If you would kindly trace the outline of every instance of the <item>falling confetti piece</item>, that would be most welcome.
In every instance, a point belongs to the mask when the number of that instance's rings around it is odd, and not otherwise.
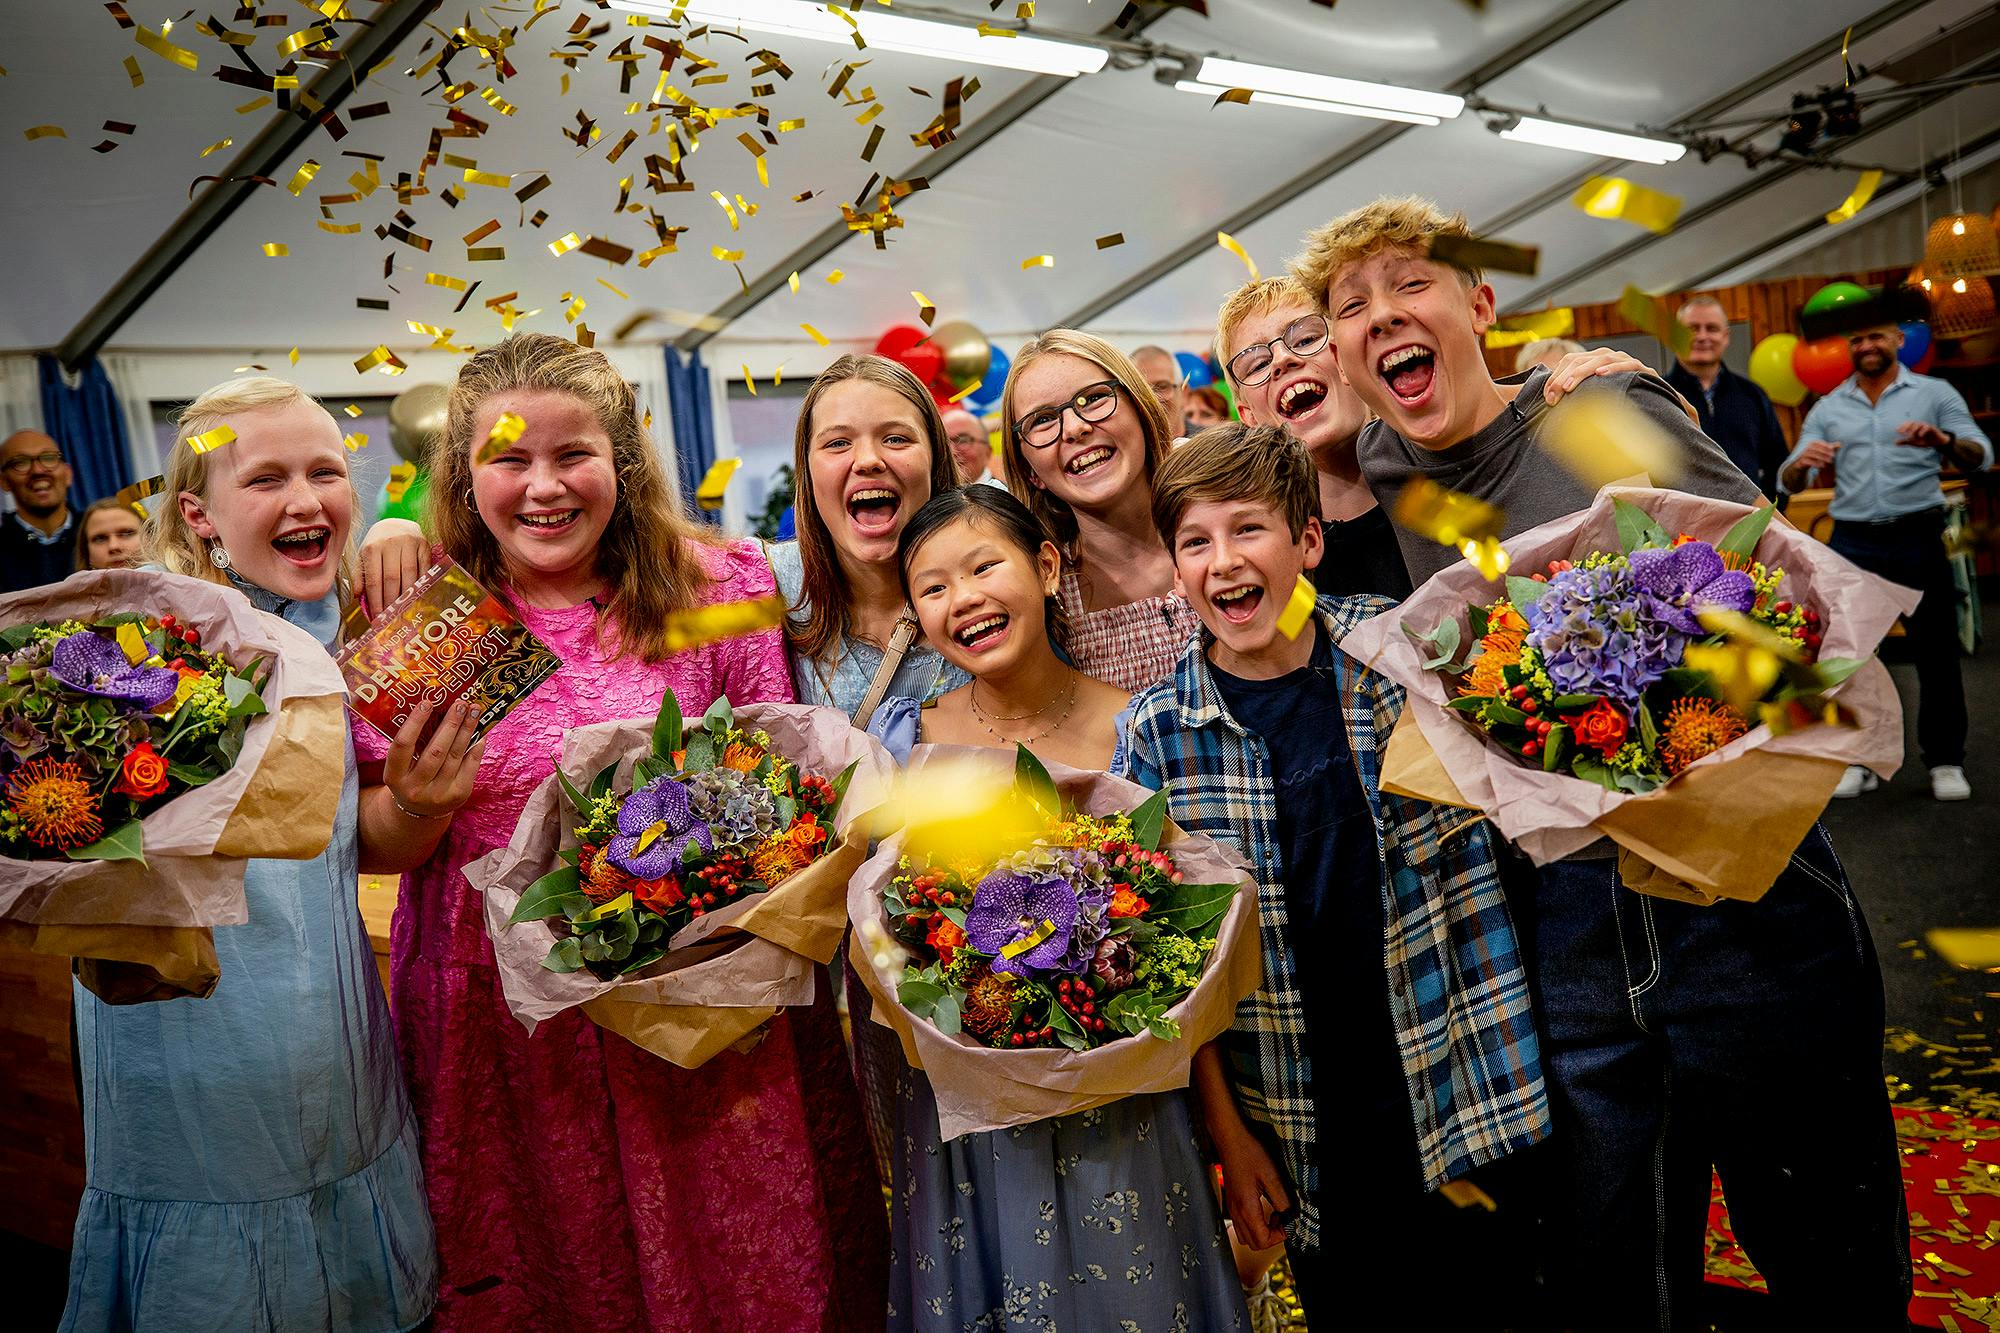
[[[954,403],[959,403],[978,391],[982,387],[983,379],[975,379],[949,397],[947,401]]]
[[[468,285],[466,280],[447,274],[433,272],[427,274],[425,280],[426,284],[461,292],[465,291]]]
[[[802,323],[799,327],[812,338],[818,346],[824,347],[829,345],[829,339],[812,325],[808,323]]]
[[[142,87],[145,81],[143,72],[135,57],[128,56],[124,58],[123,65],[133,87]]]
[[[146,507],[140,502],[161,492],[165,485],[164,477],[156,475],[133,483],[119,490],[114,498],[117,502],[128,506],[143,520],[148,517]]]
[[[1882,169],[1870,169],[1862,172],[1854,188],[1839,206],[1825,215],[1827,225],[1838,225],[1852,219],[1871,201],[1884,175]]]
[[[780,627],[789,611],[782,595],[772,595],[756,599],[718,604],[667,614],[663,625],[665,645],[668,652],[682,652],[706,644]]]
[[[525,429],[527,424],[521,416],[512,412],[503,412],[492,425],[485,440],[476,452],[473,461],[475,465],[485,464],[504,453],[518,441]]]
[[[1305,575],[1300,574],[1286,604],[1279,614],[1276,623],[1276,629],[1289,640],[1295,640],[1305,627],[1315,608],[1317,595],[1314,585]]]
[[[67,138],[66,133],[60,126],[52,125],[41,125],[32,127],[25,131],[25,138],[30,141],[46,138]]]
[[[755,379],[747,363],[740,363],[746,387],[751,396],[758,396]]]
[[[919,318],[928,327],[933,324],[936,316],[936,306],[920,291],[912,290],[911,294],[918,307]]]
[[[1488,581],[1498,580],[1510,568],[1510,557],[1496,538],[1487,538],[1479,540],[1468,539],[1458,547],[1467,560],[1475,565]]]
[[[1251,89],[1244,87],[1232,87],[1224,91],[1211,102],[1211,109],[1224,103],[1246,105],[1250,104],[1253,94]]]
[[[1217,236],[1217,244],[1237,257],[1247,268],[1252,282],[1261,281],[1261,275],[1257,266],[1240,242],[1227,233],[1218,231]]]
[[[296,171],[287,185],[288,191],[295,197],[299,196],[321,168],[321,164],[315,160],[308,159]]]
[[[467,233],[461,238],[464,245],[472,247],[500,228],[501,224],[497,219],[490,219],[479,227]]]
[[[356,452],[366,447],[369,440],[369,434],[361,432],[349,432],[342,437],[343,446],[350,452]]]
[[[711,248],[712,255],[719,261],[732,263],[742,261],[745,252],[738,250],[730,250],[718,245]]]
[[[1406,483],[1396,498],[1392,512],[1393,521],[1408,530],[1443,545],[1456,548],[1467,542],[1499,537],[1504,521],[1504,510],[1481,499],[1451,490],[1427,478],[1419,476]]]
[[[1549,410],[1548,424],[1540,440],[1543,449],[1591,490],[1644,475],[1652,486],[1671,487],[1680,478],[1680,452],[1661,428],[1620,394],[1586,390],[1569,395]]]
[[[399,374],[408,367],[385,345],[379,345],[353,363],[357,373],[365,373],[380,366],[386,374]],[[293,356],[296,363],[296,349]]]
[[[463,171],[464,183],[505,189],[511,186],[512,175],[482,171],[466,167]]]
[[[2000,971],[2000,929],[1984,928],[1940,927],[1927,930],[1924,938],[1941,960],[1954,967],[1964,970],[1988,972]]]
[[[1041,254],[1025,258],[1020,265],[1022,272],[1034,268],[1052,268],[1054,264],[1053,256],[1049,254]]]
[[[288,246],[281,242],[266,242],[261,247],[263,254],[267,257],[286,257],[289,253]]]
[[[597,283],[622,299],[629,299],[628,293],[603,278],[597,278]]]
[[[199,157],[204,158],[222,149],[227,148],[233,145],[233,138],[225,138],[200,150]]]
[[[1593,176],[1573,195],[1572,204],[1592,217],[1608,220],[1623,220],[1661,235],[1671,231],[1684,202],[1678,197],[1644,187],[1622,177],[1603,177]]]
[[[290,364],[296,366],[300,359],[300,350],[296,347],[292,347],[288,354],[288,359]]]
[[[363,413],[363,409],[357,404],[351,403],[343,407],[343,412],[352,419],[358,419]]]
[[[788,284],[790,289],[793,294],[797,294],[800,288],[800,274],[796,271],[792,271],[788,278]]]
[[[225,424],[204,432],[188,437],[187,442],[195,454],[205,454],[234,441],[237,437],[233,428]]]
[[[1692,332],[1658,300],[1629,283],[1623,290],[1617,303],[1619,311],[1636,327],[1670,348],[1680,357],[1688,356],[1692,343]]]
[[[555,257],[560,257],[577,248],[582,244],[582,239],[576,232],[569,232],[556,240],[548,243],[547,248]]]
[[[1116,232],[1096,238],[1095,245],[1098,250],[1110,249],[1125,243],[1125,235],[1121,232]]]
[[[155,33],[142,26],[135,28],[134,37],[139,44],[165,59],[191,72],[198,69],[199,61],[194,52],[170,42],[163,35]]]
[[[711,196],[727,215],[731,231],[736,231],[740,230],[738,214],[721,191],[711,191]]]
[[[1484,335],[1484,345],[1488,348],[1501,348],[1524,345],[1538,340],[1573,336],[1575,329],[1574,309],[1569,307],[1555,309],[1499,319]]]
[[[1428,251],[1430,259],[1470,272],[1496,271],[1535,277],[1539,268],[1539,248],[1483,238],[1440,235],[1431,238]]]
[[[727,487],[742,463],[741,457],[731,457],[718,460],[708,469],[698,486],[695,495],[696,502],[703,508],[713,510],[721,508]]]
[[[840,269],[834,269],[827,274],[825,280],[828,285],[837,285],[844,279],[844,271]]]

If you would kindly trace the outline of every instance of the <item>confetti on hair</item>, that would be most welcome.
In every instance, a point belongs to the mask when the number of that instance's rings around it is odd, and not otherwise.
[[[161,492],[165,485],[164,477],[157,475],[133,483],[120,489],[114,497],[115,501],[130,508],[143,520],[149,516],[142,501]]]
[[[1572,204],[1590,216],[1607,220],[1622,220],[1663,235],[1671,231],[1682,207],[1681,198],[1639,185],[1623,177],[1592,176],[1572,197]]]
[[[500,413],[473,458],[474,465],[485,464],[504,453],[519,440],[526,427],[526,421],[516,413],[508,411]]]
[[[1827,225],[1839,225],[1852,219],[1871,201],[1884,176],[1882,169],[1869,169],[1862,172],[1854,188],[1839,206],[1825,215]]]
[[[1228,233],[1217,231],[1217,244],[1237,257],[1245,266],[1249,273],[1252,282],[1261,281],[1261,275],[1257,265],[1240,242]]]
[[[198,454],[207,454],[235,440],[237,436],[232,427],[224,424],[207,431],[187,437],[187,442],[192,451]]]

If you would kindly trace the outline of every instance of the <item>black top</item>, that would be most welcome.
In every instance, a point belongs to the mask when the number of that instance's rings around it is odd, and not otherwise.
[[[64,580],[76,569],[73,537],[75,518],[73,513],[53,539],[44,541],[38,529],[31,531],[18,514],[10,512],[0,517],[0,593],[13,592]]]
[[[1325,540],[1324,554],[1310,576],[1316,591],[1322,595],[1377,594],[1399,600],[1406,598],[1413,588],[1401,555],[1393,524],[1378,504],[1363,514],[1349,520],[1320,519]]]
[[[1409,1092],[1390,1010],[1386,962],[1384,884],[1372,815],[1348,747],[1329,641],[1315,619],[1313,653],[1306,667],[1270,680],[1247,680],[1214,668],[1213,677],[1233,720],[1260,739],[1267,750],[1276,798],[1276,829],[1292,950],[1305,1019],[1305,1042],[1319,1141],[1335,1182],[1339,1152],[1385,1152],[1399,1144],[1413,1189],[1421,1189]]]
[[[1789,451],[1769,396],[1751,380],[1722,366],[1712,390],[1704,391],[1698,378],[1677,362],[1665,379],[1692,403],[1699,414],[1701,431],[1720,445],[1729,458],[1771,498],[1777,495],[1777,473]]]

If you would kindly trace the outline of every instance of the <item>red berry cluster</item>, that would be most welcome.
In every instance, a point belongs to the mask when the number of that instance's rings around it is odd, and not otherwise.
[[[1540,707],[1540,701],[1532,696],[1526,685],[1516,684],[1509,692],[1517,708],[1529,716],[1524,725],[1531,737],[1523,743],[1520,752],[1527,757],[1535,757],[1541,754],[1552,725],[1547,719],[1534,717]]]
[[[796,780],[796,786],[799,796],[807,803],[815,808],[829,807],[834,802],[835,796],[832,785],[827,779],[816,774],[800,774]]]
[[[1008,1036],[1008,1046],[1017,1048],[1040,1046],[1053,1044],[1054,1036],[1053,1029],[1046,1025],[1040,1028],[1026,1031],[1015,1031]]]
[[[1175,867],[1170,857],[1160,851],[1144,849],[1131,842],[1105,844],[1103,851],[1110,859],[1114,868],[1131,870],[1136,878],[1152,871],[1175,883],[1182,883],[1182,874]]]
[[[1823,640],[1823,634],[1820,614],[1812,608],[1803,608],[1800,613],[1804,622],[1803,643],[1808,658],[1815,658]],[[1791,601],[1780,601],[1772,607],[1773,613],[1780,616],[1789,615],[1795,608]]]
[[[1107,1028],[1106,1020],[1097,1014],[1093,990],[1086,981],[1064,978],[1058,982],[1056,1000],[1086,1033],[1102,1034]]]
[[[743,856],[725,855],[718,857],[700,872],[699,880],[689,884],[688,898],[693,916],[700,916],[720,902],[731,899],[753,888],[745,881],[753,874],[750,864]]]
[[[907,897],[911,905],[927,905],[933,908],[955,906],[957,902],[957,896],[954,890],[941,887],[948,878],[943,871],[927,870],[910,880],[910,891]]]

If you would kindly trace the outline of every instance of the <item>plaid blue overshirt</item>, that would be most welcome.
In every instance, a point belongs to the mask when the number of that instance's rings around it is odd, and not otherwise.
[[[1336,649],[1332,657],[1349,747],[1369,802],[1376,834],[1385,925],[1385,978],[1412,1107],[1418,1153],[1427,1189],[1541,1139],[1550,1127],[1524,960],[1502,895],[1490,828],[1473,813],[1381,792],[1378,753],[1403,708],[1403,689]],[[1170,815],[1185,829],[1230,841],[1247,857],[1258,879],[1264,985],[1240,1004],[1235,1025],[1223,1040],[1244,1112],[1273,1131],[1300,1201],[1289,1238],[1305,1248],[1319,1245],[1318,1171],[1325,1152],[1372,1151],[1368,1144],[1316,1146],[1311,1069],[1303,1041],[1306,1021],[1288,923],[1268,748],[1229,715],[1205,654],[1213,635],[1202,632],[1168,677],[1132,699],[1130,777],[1154,789],[1168,786]],[[1375,596],[1319,597],[1315,615],[1332,642],[1393,602]],[[1337,1079],[1322,1070],[1318,1088],[1333,1093]]]

